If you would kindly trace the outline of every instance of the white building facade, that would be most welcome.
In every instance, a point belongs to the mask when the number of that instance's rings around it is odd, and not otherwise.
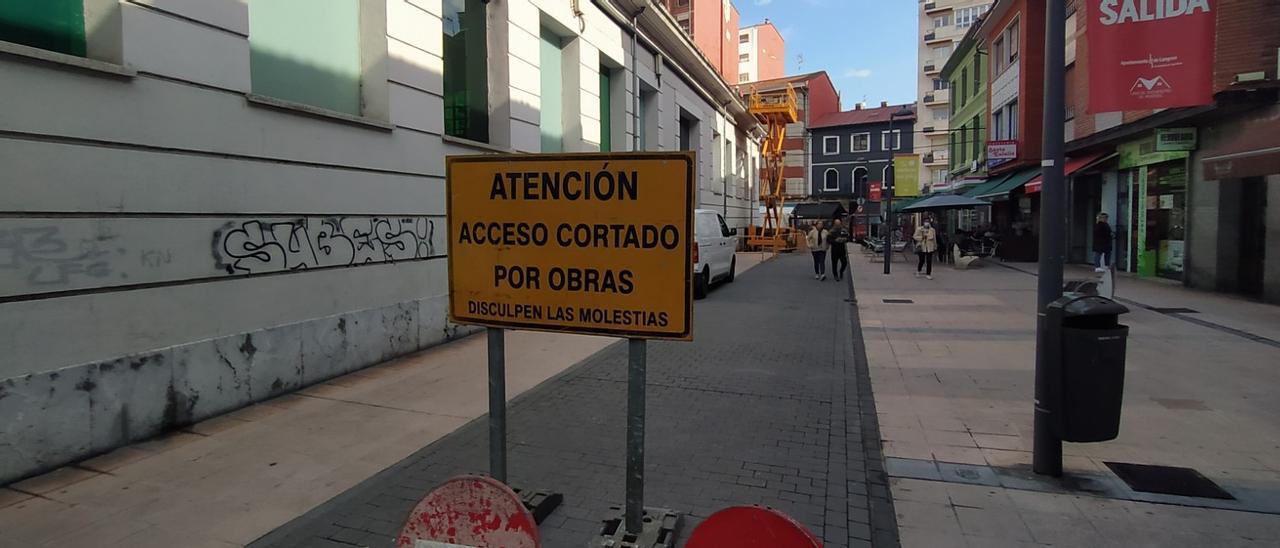
[[[87,0],[48,3],[48,17],[85,22],[52,41],[0,34],[0,166],[0,384],[0,484],[18,479],[460,336],[471,330],[446,322],[448,244],[445,233],[444,158],[457,153],[568,151],[694,149],[699,159],[700,207],[722,210],[732,226],[747,226],[754,203],[760,132],[726,83],[699,57],[672,19],[659,9],[642,13],[634,59],[629,18],[644,2],[565,2],[549,0]]]

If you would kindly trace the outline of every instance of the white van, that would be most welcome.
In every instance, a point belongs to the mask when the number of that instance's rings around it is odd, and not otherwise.
[[[735,281],[737,230],[729,228],[720,214],[713,210],[697,209],[694,213],[694,225],[695,235],[693,248],[694,278],[694,295],[696,299],[704,298],[713,282],[722,280],[729,283]]]

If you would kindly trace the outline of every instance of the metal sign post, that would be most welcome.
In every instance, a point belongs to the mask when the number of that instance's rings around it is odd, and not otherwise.
[[[628,393],[626,481],[625,510],[625,525],[627,532],[639,535],[643,528],[645,411],[646,399],[646,339],[628,339]]]
[[[489,465],[491,477],[503,483],[507,483],[506,437],[505,351],[504,330],[500,328],[487,328],[488,349],[489,449]]]
[[[619,336],[629,339],[625,507],[615,507],[616,517],[605,520],[594,546],[672,547],[680,515],[670,510],[644,507],[644,455],[646,343],[649,339],[692,340],[694,169],[697,157],[691,152],[606,153],[459,156],[446,159],[446,187],[449,248],[449,319],[455,323],[488,326],[490,471],[494,480],[507,481],[504,328]],[[537,492],[520,494],[538,522],[546,515]]]

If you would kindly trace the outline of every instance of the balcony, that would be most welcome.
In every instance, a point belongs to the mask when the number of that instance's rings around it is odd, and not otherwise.
[[[929,126],[922,128],[922,133],[929,137],[939,137],[948,135],[948,128],[943,125],[936,125],[934,126]]]
[[[936,45],[950,43],[953,41],[952,34],[944,29],[939,29],[925,34],[923,38],[925,43],[928,45]]]
[[[949,94],[948,90],[937,90],[924,95],[924,104],[927,106],[940,106],[949,104]]]
[[[953,10],[952,6],[946,5],[939,6],[936,2],[926,2],[923,7],[925,13],[931,15]]]
[[[924,65],[923,70],[926,75],[935,75],[941,72],[941,66],[935,62],[932,61]]]
[[[948,165],[949,161],[948,154],[943,152],[934,152],[924,155],[923,161],[925,164],[931,166]]]

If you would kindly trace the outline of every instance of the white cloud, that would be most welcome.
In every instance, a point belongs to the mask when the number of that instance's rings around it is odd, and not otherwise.
[[[850,69],[845,71],[843,75],[847,78],[865,78],[870,77],[872,73],[871,69],[861,68],[863,69]]]

